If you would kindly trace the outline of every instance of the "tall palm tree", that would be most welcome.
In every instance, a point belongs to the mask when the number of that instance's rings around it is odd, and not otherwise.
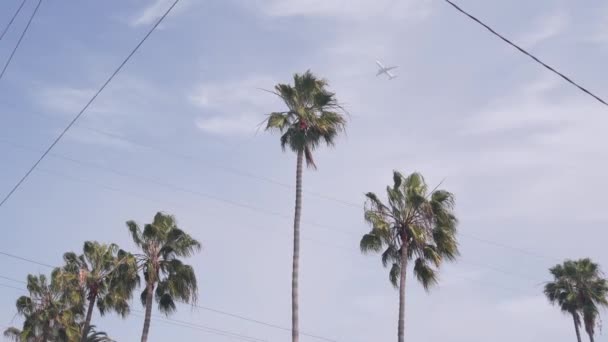
[[[584,324],[587,333],[591,341],[594,342],[595,328],[599,314],[599,307],[608,307],[608,281],[604,279],[598,264],[594,263],[590,259],[586,258],[574,261],[568,259],[562,264],[556,265],[549,270],[553,277],[553,281],[549,282],[545,285],[544,292],[551,303],[560,307],[561,311],[572,316],[573,318],[577,340],[582,342],[580,330],[581,325]]]
[[[197,282],[194,270],[191,266],[183,263],[179,258],[191,256],[202,248],[200,243],[177,226],[176,220],[173,216],[158,212],[154,217],[153,222],[145,225],[143,230],[133,221],[128,221],[127,226],[135,244],[140,248],[141,253],[135,255],[139,265],[143,272],[146,286],[141,295],[142,303],[145,307],[145,317],[141,341],[146,342],[148,338],[153,300],[155,299],[161,312],[168,315],[176,310],[176,302],[195,303],[197,298]]]
[[[94,241],[85,241],[83,248],[83,255],[78,255],[72,252],[65,253],[63,257],[65,262],[62,273],[73,280],[82,291],[88,303],[86,316],[82,326],[81,342],[86,342],[94,308],[96,304],[101,315],[113,311],[124,317],[130,312],[129,304],[133,291],[139,284],[137,264],[134,256],[122,250],[115,244],[104,244]]]
[[[438,270],[444,260],[453,261],[459,255],[456,234],[457,220],[453,212],[454,198],[452,194],[443,190],[434,190],[429,193],[423,176],[417,173],[404,177],[401,173],[394,171],[393,177],[394,185],[387,187],[388,204],[384,204],[375,193],[366,193],[367,200],[364,212],[365,219],[373,229],[362,237],[360,247],[363,253],[383,251],[382,262],[385,267],[391,265],[389,276],[391,283],[399,289],[398,341],[403,342],[405,330],[405,297],[407,266],[410,261],[414,261],[413,273],[426,290],[436,283]]]
[[[35,342],[60,341],[77,341],[80,333],[77,322],[83,314],[83,306],[78,291],[70,287],[64,287],[59,277],[60,270],[55,269],[49,281],[45,275],[28,275],[27,282],[27,289],[30,295],[19,297],[16,304],[18,314],[24,317],[23,328],[19,329],[12,327],[4,331],[4,336],[15,341]]]
[[[335,94],[327,90],[327,81],[318,78],[309,71],[302,75],[296,74],[293,77],[294,84],[276,84],[274,93],[281,98],[287,107],[286,111],[270,113],[266,122],[266,130],[278,130],[281,134],[280,142],[283,150],[287,148],[296,153],[297,157],[296,172],[296,192],[294,222],[293,257],[292,274],[292,341],[297,342],[299,338],[298,293],[300,234],[301,203],[303,162],[305,159],[307,166],[317,169],[313,157],[313,151],[323,143],[330,146],[334,145],[336,136],[344,130],[346,121],[342,114],[342,110],[336,99]]]

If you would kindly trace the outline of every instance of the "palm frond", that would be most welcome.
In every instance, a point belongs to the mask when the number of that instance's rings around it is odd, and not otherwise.
[[[378,252],[382,250],[383,244],[381,238],[374,234],[365,234],[362,238],[360,242],[360,248],[363,253]]]
[[[399,281],[401,272],[401,268],[399,263],[393,263],[389,273],[389,280],[394,287],[397,288],[399,287]]]
[[[417,258],[415,262],[414,268],[413,270],[416,277],[423,286],[425,290],[429,290],[431,286],[435,285],[438,281],[436,271],[427,263],[425,259],[421,258]]]

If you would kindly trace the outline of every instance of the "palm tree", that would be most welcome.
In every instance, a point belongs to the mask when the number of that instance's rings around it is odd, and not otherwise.
[[[302,179],[303,159],[309,167],[316,168],[312,153],[323,141],[326,145],[333,146],[337,135],[345,129],[346,119],[341,114],[341,108],[336,99],[335,94],[327,90],[327,81],[318,78],[309,71],[301,75],[297,74],[293,75],[294,85],[284,84],[277,84],[273,93],[280,97],[287,107],[287,111],[271,113],[266,121],[266,130],[278,130],[281,134],[280,142],[283,150],[287,148],[296,153],[297,157],[296,172],[296,191],[294,225],[292,283],[292,341],[297,342],[299,338],[298,295],[298,283],[299,261]]]
[[[549,270],[554,279],[545,285],[544,292],[551,303],[559,306],[562,312],[572,315],[578,342],[582,342],[580,328],[583,323],[591,341],[594,341],[595,328],[599,314],[599,307],[608,307],[608,281],[603,278],[599,265],[593,262],[590,259],[586,258],[575,261],[567,260],[562,264],[556,265]]]
[[[160,311],[168,315],[176,310],[176,302],[195,303],[197,298],[197,282],[194,270],[191,266],[183,263],[179,258],[191,256],[202,248],[200,243],[178,227],[174,217],[158,212],[154,217],[153,222],[145,225],[143,230],[133,221],[128,221],[127,226],[135,244],[139,247],[142,253],[135,255],[139,266],[143,271],[146,287],[141,295],[142,303],[145,307],[145,317],[141,341],[147,342],[150,324],[153,300],[155,298]]]
[[[77,322],[83,314],[83,306],[78,291],[70,287],[64,287],[59,276],[60,270],[56,269],[52,273],[50,283],[45,275],[28,275],[27,282],[27,289],[30,295],[19,297],[16,304],[18,314],[24,317],[23,329],[19,329],[12,327],[4,331],[4,336],[14,341],[31,342],[46,342],[50,340],[65,341],[76,341],[80,333]]]
[[[86,317],[83,323],[81,342],[86,342],[94,308],[96,304],[102,316],[107,312],[114,311],[124,318],[130,312],[129,303],[134,289],[139,283],[137,264],[134,256],[122,250],[116,244],[103,244],[93,241],[88,241],[84,243],[82,256],[71,252],[65,253],[63,257],[65,262],[62,273],[76,282],[78,287],[82,289],[83,295],[88,302]]]
[[[391,282],[399,291],[398,342],[404,342],[405,320],[404,322],[406,278],[408,262],[414,260],[413,273],[426,290],[436,283],[438,269],[444,260],[453,261],[459,255],[456,234],[457,220],[453,213],[454,199],[452,194],[443,190],[434,190],[429,193],[423,177],[418,172],[405,177],[395,170],[393,176],[394,186],[387,186],[388,205],[386,205],[373,193],[366,193],[367,200],[364,212],[365,219],[372,227],[371,231],[363,236],[360,245],[362,253],[383,251],[382,262],[385,267],[392,265],[388,276]]]

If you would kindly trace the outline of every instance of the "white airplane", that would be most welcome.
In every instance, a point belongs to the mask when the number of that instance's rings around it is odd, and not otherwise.
[[[376,75],[377,76],[382,75],[380,74],[385,74],[387,75],[389,80],[391,80],[397,77],[398,76],[393,74],[389,71],[395,69],[399,66],[395,66],[385,67],[380,61],[376,61],[377,66],[378,64],[379,69]]]

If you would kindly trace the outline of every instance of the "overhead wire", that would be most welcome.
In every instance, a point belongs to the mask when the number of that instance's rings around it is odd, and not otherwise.
[[[483,27],[495,36],[505,42],[533,60],[534,61],[555,74],[584,93],[590,96],[602,104],[608,106],[607,102],[599,96],[592,92],[575,81],[570,77],[559,71],[555,68],[542,61],[542,60],[518,45],[511,40],[507,38],[485,23],[462,8],[451,0],[443,0],[459,12]]]
[[[0,34],[0,40],[2,40],[7,32],[22,9],[25,4],[27,0],[22,0],[21,4],[20,5],[15,12],[9,21]]]
[[[0,203],[0,208],[4,205],[29,176],[51,151],[69,130],[78,120],[101,93],[122,69],[143,44],[163,21],[177,4],[178,4],[180,0],[175,0],[170,6],[135,47],[102,85],[98,90],[79,112],[61,132],[39,158],[28,170],[22,177],[6,195]]]
[[[205,306],[178,301],[183,304],[188,305],[207,311],[222,315],[227,316],[270,328],[287,331],[291,331],[291,329],[283,327],[279,325],[247,317],[226,311]],[[169,320],[184,324],[198,325],[199,327],[225,333],[236,335],[239,337],[244,337],[244,335],[238,336],[239,334],[203,326],[199,324],[167,318]],[[320,340],[331,342],[338,342],[337,340],[305,332],[300,332],[300,335]],[[0,253],[3,255],[15,258],[35,264],[41,265],[42,263],[37,262],[30,259],[15,256],[9,253]],[[23,284],[27,284],[26,282],[10,277],[0,275],[0,279],[2,279]],[[25,291],[25,290],[8,285],[8,287]],[[247,337],[260,342],[261,340],[251,337]],[[48,265],[52,268],[56,268],[56,267]],[[136,309],[131,311],[137,311]]]
[[[177,320],[153,315],[152,320],[162,321],[166,323],[197,330],[219,336],[222,336],[249,342],[267,342],[265,340],[250,336],[232,332],[225,330],[213,328],[196,323]],[[26,293],[28,293],[27,289],[21,288],[14,286],[0,283],[0,287],[2,287],[17,290]],[[26,284],[26,282],[11,278],[2,276],[0,278],[19,283]],[[130,310],[135,312],[134,316],[139,316],[144,317],[143,312],[136,310]]]
[[[290,216],[273,211],[217,196],[171,184],[160,180],[118,170],[96,163],[80,160],[52,152],[51,156],[55,158],[64,160],[90,168],[103,170],[124,177],[135,179],[153,184],[177,191],[212,200],[218,202],[260,213],[269,216],[273,216],[291,220]],[[558,258],[526,250],[522,248],[516,247],[482,238],[472,234],[460,231],[458,235],[474,240],[478,242],[513,251],[522,254],[544,260],[559,261]],[[308,221],[303,221],[303,223],[322,229],[348,235],[360,237],[357,233],[331,226]],[[0,144],[4,144],[16,148],[35,151],[39,151],[37,149],[0,138]],[[352,206],[357,206],[363,210],[363,206],[351,202]]]
[[[23,39],[28,31],[34,18],[38,12],[39,9],[41,4],[42,4],[42,0],[39,0],[27,23],[11,53],[4,66],[1,72],[0,73],[0,80],[2,79],[6,72],[8,67],[10,64]]]

